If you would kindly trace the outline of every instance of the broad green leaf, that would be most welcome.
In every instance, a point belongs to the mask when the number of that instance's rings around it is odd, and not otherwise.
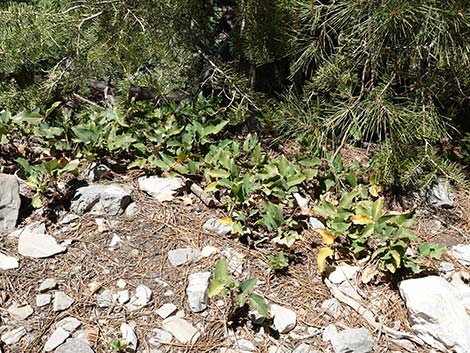
[[[53,103],[50,108],[46,110],[45,115],[46,118],[50,116],[49,115],[61,104],[61,101],[57,101]]]
[[[358,194],[358,192],[357,191],[353,191],[351,192],[347,192],[343,193],[340,201],[338,206],[341,208],[346,209],[351,209],[352,207],[353,200]]]
[[[350,171],[345,177],[346,180],[351,187],[354,188],[357,186],[357,177],[354,171]]]
[[[250,297],[250,306],[254,308],[261,316],[266,318],[269,316],[269,312],[267,304],[264,298],[256,293],[252,293]]]
[[[323,273],[326,267],[326,261],[328,257],[332,257],[334,254],[333,250],[327,247],[324,247],[320,249],[317,256],[317,263],[318,271],[319,273]]]
[[[210,170],[206,172],[207,175],[212,178],[229,178],[230,176],[230,172],[227,171],[222,169],[213,169],[215,170]]]
[[[23,169],[24,171],[26,176],[29,176],[31,173],[31,168],[32,168],[28,161],[26,159],[19,157],[21,158],[17,158],[16,161]]]
[[[371,217],[372,215],[373,220],[377,221],[382,215],[384,213],[382,212],[383,206],[383,198],[378,198],[373,204],[372,208],[372,212]]]
[[[300,184],[306,179],[305,175],[299,173],[288,177],[287,180],[288,189],[296,185]]]
[[[390,253],[392,257],[395,262],[395,267],[398,268],[400,267],[401,261],[401,257],[400,253],[396,250],[392,250],[394,249],[390,250]]]
[[[214,296],[218,295],[223,292],[224,292],[226,284],[225,283],[214,279],[211,282],[208,289],[208,297],[210,298]]]

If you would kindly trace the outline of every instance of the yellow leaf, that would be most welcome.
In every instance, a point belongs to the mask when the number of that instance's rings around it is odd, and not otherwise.
[[[369,224],[373,222],[372,218],[366,215],[355,215],[351,217],[351,221],[356,225],[365,225]]]
[[[334,243],[336,236],[330,232],[324,229],[316,229],[315,231],[322,236],[323,243],[327,245],[330,245]]]
[[[234,222],[230,216],[229,216],[222,218],[218,220],[219,222],[220,223],[226,225],[232,226],[234,223]]]
[[[326,267],[326,259],[329,257],[333,256],[334,253],[333,250],[327,247],[324,247],[320,249],[317,256],[317,264],[318,270],[320,273],[324,272],[324,271]]]
[[[371,185],[369,188],[369,193],[374,197],[378,197],[380,192],[382,191],[380,186],[378,185]]]
[[[39,194],[36,194],[32,199],[31,203],[34,208],[40,208],[42,206],[42,202],[41,197]]]

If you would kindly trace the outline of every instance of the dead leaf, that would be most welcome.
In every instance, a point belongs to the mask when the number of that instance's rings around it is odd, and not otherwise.
[[[366,215],[355,215],[351,217],[351,221],[356,225],[365,225],[369,224],[373,222],[372,218]]]
[[[320,249],[317,256],[317,262],[318,272],[323,273],[326,267],[326,261],[328,257],[332,257],[334,254],[334,253],[332,249],[327,247],[324,247]]]
[[[361,279],[362,283],[366,284],[370,282],[379,272],[378,268],[374,265],[375,266],[369,266],[364,269],[361,274]]]
[[[325,229],[316,229],[315,231],[322,236],[322,240],[324,244],[329,245],[333,244],[337,236],[330,232]]]

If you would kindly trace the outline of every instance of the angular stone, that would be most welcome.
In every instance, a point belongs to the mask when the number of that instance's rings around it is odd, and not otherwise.
[[[322,334],[322,340],[323,342],[327,342],[331,340],[333,336],[335,336],[338,332],[336,326],[332,324],[329,324],[324,330]]]
[[[171,316],[163,321],[162,324],[163,328],[171,333],[179,342],[184,344],[189,343],[195,343],[200,336],[200,332],[192,325],[187,321],[175,316]]]
[[[233,227],[231,225],[220,222],[220,220],[216,219],[210,219],[205,222],[202,229],[210,233],[214,233],[220,235],[220,236],[224,236],[231,233],[233,231]]]
[[[163,319],[165,319],[168,317],[172,315],[177,311],[177,307],[173,304],[171,303],[167,303],[163,305],[155,312]]]
[[[195,273],[188,276],[188,285],[186,291],[188,299],[188,303],[191,311],[195,312],[199,312],[203,311],[207,308],[209,301],[207,291],[208,291],[209,281],[211,274],[210,272],[198,272],[200,273]]]
[[[170,250],[168,253],[168,259],[171,264],[176,267],[190,262],[194,260],[200,256],[198,255],[200,255],[198,251],[192,248],[177,248],[179,249]]]
[[[74,299],[69,296],[63,292],[59,291],[54,294],[53,309],[54,312],[62,311],[66,310],[74,303]]]
[[[356,275],[360,268],[357,266],[352,266],[347,264],[343,264],[338,266],[337,266],[335,270],[330,274],[328,278],[331,282],[335,284],[339,284],[343,282],[351,279]]]
[[[470,266],[470,244],[465,244],[467,245],[459,244],[461,245],[452,246],[451,251],[450,249],[449,254],[453,256],[459,263],[465,266]]]
[[[21,321],[24,320],[33,314],[34,310],[33,309],[30,305],[18,306],[15,303],[8,308],[8,312],[11,317],[15,320]]]
[[[0,253],[0,269],[5,270],[7,270],[17,268],[19,267],[19,264],[17,258],[5,255],[6,254]]]
[[[47,305],[50,304],[50,303],[52,299],[52,295],[50,294],[40,294],[36,296],[36,306],[38,307],[42,307]]]
[[[19,194],[19,186],[17,178],[14,175],[0,174],[0,234],[4,234],[12,232],[15,229],[20,207],[21,202]]]
[[[69,338],[68,340],[55,351],[55,353],[94,353],[90,346],[85,342],[82,340],[74,338]]]
[[[122,290],[124,291],[120,291],[114,295],[113,296],[113,297],[118,303],[122,305],[127,303],[130,299],[130,295],[128,290]]]
[[[433,184],[430,189],[426,193],[426,198],[428,202],[432,205],[436,207],[440,207],[449,208],[454,207],[455,201],[454,195],[450,191],[450,186],[447,181],[442,179],[437,179]]]
[[[64,343],[66,339],[70,336],[70,332],[65,330],[64,329],[59,327],[53,332],[46,342],[44,348],[45,351],[48,352],[53,350],[63,343]]]
[[[295,350],[291,353],[314,353],[314,349],[309,345],[305,343],[303,343],[301,344],[295,348]]]
[[[7,345],[12,345],[18,343],[24,335],[26,335],[28,331],[25,327],[19,327],[2,335],[1,337],[1,341],[2,341]]]
[[[155,198],[160,202],[167,201],[171,201],[179,190],[185,186],[184,180],[180,178],[175,177],[167,178],[162,178],[155,176],[151,176],[149,177],[142,177],[138,179],[139,188],[151,196]]]
[[[42,234],[32,233],[26,230],[25,230],[20,233],[18,244],[18,252],[22,255],[27,257],[38,258],[44,258],[52,256],[66,251],[66,248],[58,244],[54,237],[46,234]]]
[[[245,339],[238,339],[236,342],[234,347],[239,351],[246,352],[252,352],[256,350],[256,348],[254,344],[250,341]]]
[[[274,304],[272,304],[270,310],[271,314],[274,320],[273,319],[274,328],[281,334],[286,333],[292,330],[296,325],[296,313],[290,309]]]
[[[47,278],[40,284],[39,291],[41,293],[49,290],[54,289],[57,287],[57,282],[55,279],[51,278]]]
[[[334,317],[336,318],[340,315],[341,311],[341,307],[340,304],[337,299],[333,298],[324,301],[321,306],[322,309],[324,309]]]
[[[309,226],[312,230],[321,229],[325,229],[325,226],[321,221],[314,217],[310,217],[309,220]]]
[[[158,347],[162,344],[167,344],[171,342],[173,338],[172,334],[170,332],[160,329],[157,328],[152,330],[152,336],[149,340],[149,344],[153,346]]]
[[[372,337],[367,329],[363,328],[356,329],[351,329],[342,331],[338,333],[331,338],[331,343],[333,347],[335,353],[367,353],[372,351],[373,342]]]
[[[132,201],[129,191],[119,185],[115,184],[106,185],[100,184],[92,184],[78,189],[71,203],[71,211],[72,211],[78,214],[83,214],[89,212],[96,214],[121,215],[127,207]]]
[[[201,256],[204,257],[209,257],[214,254],[218,252],[218,249],[216,247],[210,246],[205,246],[201,251]]]
[[[98,307],[102,308],[106,308],[111,306],[113,303],[113,294],[111,290],[107,289],[106,289],[96,297]]]
[[[136,287],[135,294],[130,300],[128,304],[125,306],[129,309],[127,310],[133,311],[138,310],[146,306],[150,300],[152,295],[152,291],[147,287],[143,285],[140,285]]]
[[[73,214],[68,214],[64,216],[60,222],[61,225],[64,225],[72,223],[77,221],[81,218],[77,215]]]
[[[418,337],[434,348],[444,351],[450,351],[458,353],[470,352],[470,317],[467,313],[463,304],[455,294],[452,286],[445,279],[435,276],[431,276],[422,278],[402,281],[399,287],[401,295],[405,300],[409,313],[411,325]]]
[[[61,328],[71,333],[77,329],[82,323],[81,321],[73,317],[66,317],[55,324],[56,329],[57,328]]]
[[[122,323],[120,327],[121,335],[123,339],[124,342],[127,343],[127,350],[134,352],[137,350],[138,342],[138,338],[135,332],[133,327],[126,323]]]

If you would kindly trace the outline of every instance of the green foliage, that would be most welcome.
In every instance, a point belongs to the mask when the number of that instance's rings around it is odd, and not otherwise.
[[[109,345],[112,351],[118,353],[125,352],[125,351],[127,348],[128,344],[118,339],[116,339],[109,342]]]
[[[285,256],[283,251],[279,251],[276,255],[272,256],[268,256],[269,262],[269,266],[272,270],[276,271],[277,270],[282,270],[288,267],[288,262]]]
[[[251,278],[239,283],[233,279],[229,272],[227,260],[221,259],[217,261],[214,269],[213,278],[211,281],[208,291],[208,296],[211,297],[221,294],[229,295],[234,295],[240,307],[247,305],[258,311],[259,314],[264,317],[269,317],[269,311],[265,299],[259,295],[253,292],[257,281],[256,277]]]
[[[324,244],[331,245],[336,239],[341,238],[348,249],[354,257],[364,258],[370,257],[369,262],[378,263],[379,269],[393,274],[399,269],[409,269],[416,273],[420,271],[419,256],[430,256],[438,259],[446,246],[435,244],[424,243],[419,245],[418,256],[411,254],[409,250],[413,244],[419,243],[419,239],[410,229],[414,221],[414,213],[388,214],[383,211],[383,198],[379,197],[375,201],[365,185],[359,185],[349,191],[343,190],[336,206],[323,196],[320,204],[313,209],[317,214],[326,220],[327,229],[317,231],[322,235]]]

